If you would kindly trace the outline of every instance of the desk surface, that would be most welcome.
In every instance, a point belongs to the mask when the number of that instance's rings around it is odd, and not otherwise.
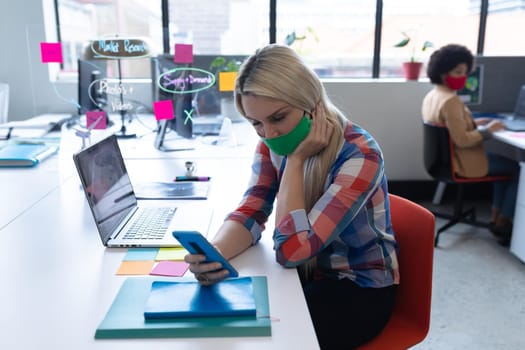
[[[525,132],[504,131],[494,132],[493,136],[495,139],[505,143],[511,145],[520,149],[524,149],[525,151]]]
[[[0,289],[1,328],[0,348],[34,349],[38,348],[61,349],[146,349],[197,349],[287,349],[292,346],[302,349],[319,349],[317,340],[295,269],[285,269],[275,262],[270,224],[260,243],[231,261],[241,275],[266,275],[268,279],[272,332],[272,337],[192,338],[116,340],[94,340],[95,330],[107,311],[125,277],[114,275],[127,250],[118,248],[108,249],[103,247],[72,165],[70,150],[63,148],[60,155],[48,160],[36,168],[23,172],[12,171],[0,172],[0,179],[12,186],[1,188],[9,190],[16,208],[11,211],[9,220],[3,219],[4,225],[0,232],[0,274],[4,280]],[[211,205],[215,211],[210,235],[214,234],[225,214],[237,204],[248,180],[251,157],[250,153],[222,158],[220,148],[218,152],[196,159],[198,173],[212,175],[212,184],[209,201],[179,201],[179,205]],[[183,168],[184,162],[191,154],[176,154],[171,158],[125,159],[132,181],[170,179]],[[137,141],[121,141],[124,150],[135,147]],[[152,205],[158,205],[160,201],[146,201]],[[9,203],[2,203],[2,209],[9,207]]]

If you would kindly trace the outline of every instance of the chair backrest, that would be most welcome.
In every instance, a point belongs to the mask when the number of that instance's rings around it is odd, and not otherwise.
[[[448,129],[446,126],[423,122],[424,142],[424,160],[425,168],[429,175],[437,180],[449,183],[464,183],[487,182],[502,180],[508,180],[512,178],[510,175],[498,175],[469,178],[463,177],[456,174],[453,161],[454,157],[454,145],[450,137]]]
[[[438,180],[450,182],[452,178],[452,170],[450,140],[448,130],[446,127],[432,124],[425,122],[423,123],[424,157],[424,162],[425,168],[429,175]]]
[[[391,220],[396,239],[399,245],[398,258],[400,269],[400,285],[398,286],[396,300],[392,316],[384,329],[378,336],[358,349],[364,350],[381,349],[406,349],[421,342],[428,333],[430,323],[434,243],[435,217],[429,210],[404,198],[390,194]]]
[[[0,83],[0,124],[6,123],[8,120],[8,115],[9,95],[9,85],[5,83]]]

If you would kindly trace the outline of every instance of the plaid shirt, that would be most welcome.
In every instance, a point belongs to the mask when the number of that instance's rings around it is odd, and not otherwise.
[[[382,287],[399,283],[399,272],[396,252],[397,246],[391,226],[387,184],[382,153],[377,143],[367,132],[357,125],[349,122],[344,133],[345,141],[330,171],[325,184],[325,191],[309,213],[302,209],[289,212],[276,225],[273,237],[277,261],[285,267],[295,267],[305,262],[313,256],[317,256],[316,276],[328,278],[349,278],[362,287]],[[238,208],[226,218],[243,224],[251,233],[255,243],[259,240],[265,224],[273,208],[273,203],[278,192],[281,177],[287,158],[274,155],[262,141],[258,143],[252,167],[252,175],[249,186]]]

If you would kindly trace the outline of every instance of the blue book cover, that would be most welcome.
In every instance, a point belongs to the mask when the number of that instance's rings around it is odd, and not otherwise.
[[[36,165],[40,162],[52,155],[58,150],[58,147],[41,143],[10,143],[1,148],[0,149],[0,167],[31,167]]]
[[[256,316],[195,317],[185,317],[166,319],[144,319],[145,306],[151,292],[152,283],[156,281],[174,282],[174,278],[162,277],[130,277],[125,280],[108,311],[95,331],[95,339],[135,338],[168,338],[219,337],[234,337],[271,336],[271,325],[268,294],[267,278],[263,276],[251,276],[256,308]],[[182,278],[177,280],[183,281],[189,279]]]
[[[253,291],[252,280],[249,276],[240,278],[231,278],[209,286],[202,286],[196,281],[182,281],[168,282],[156,281],[152,283],[151,291],[146,304],[144,312],[145,319],[188,317],[242,316],[256,316],[256,306]]]

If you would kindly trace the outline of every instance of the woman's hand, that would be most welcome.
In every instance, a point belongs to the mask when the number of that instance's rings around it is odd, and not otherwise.
[[[476,125],[485,125],[494,120],[493,118],[483,117],[479,117],[474,119]]]
[[[317,105],[313,112],[312,111],[311,127],[309,134],[299,145],[292,154],[289,155],[288,158],[298,158],[303,161],[308,158],[317,154],[328,145],[333,132],[333,126],[328,121],[324,109]]]
[[[494,132],[499,131],[504,129],[505,127],[502,121],[498,119],[493,119],[495,120],[491,120],[487,125],[486,123],[486,127],[491,133]]]
[[[199,254],[188,254],[184,257],[184,261],[189,264],[189,271],[193,273],[201,285],[211,285],[221,281],[226,278],[229,274],[228,270],[222,268],[222,264],[218,262],[211,262],[203,263],[206,259],[205,255]]]

